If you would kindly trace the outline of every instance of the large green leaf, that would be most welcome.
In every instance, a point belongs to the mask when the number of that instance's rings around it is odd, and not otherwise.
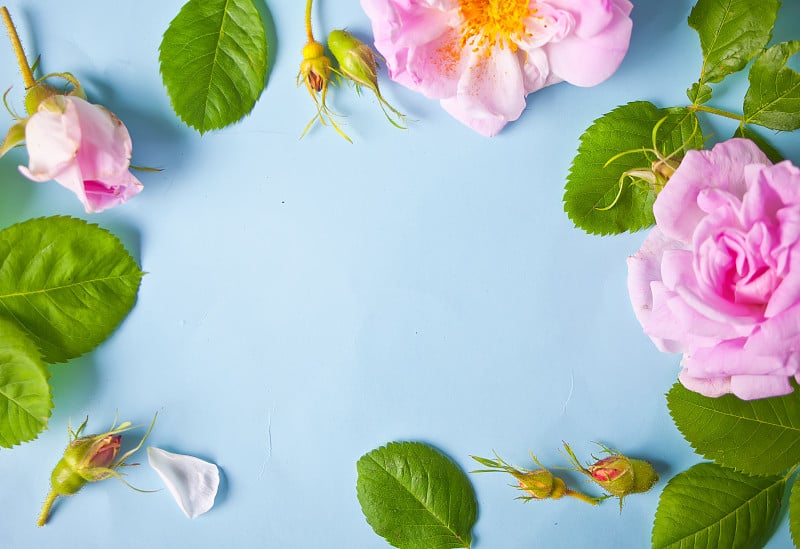
[[[565,188],[564,209],[575,225],[592,234],[612,234],[642,229],[654,223],[652,207],[657,192],[650,183],[642,179],[623,177],[624,173],[639,169],[650,170],[655,159],[653,132],[657,124],[661,123],[655,139],[655,147],[664,158],[674,153],[677,159],[682,158],[684,148],[702,148],[703,142],[696,115],[685,109],[660,109],[651,103],[640,101],[620,106],[595,121],[582,136],[578,152],[573,161]],[[624,156],[619,154],[628,151]]]
[[[746,122],[756,124],[777,130],[792,131],[800,128],[800,74],[786,65],[789,58],[800,51],[800,40],[778,44],[770,48],[755,61],[749,72],[750,86],[745,96],[743,109]]]
[[[688,19],[689,25],[698,32],[704,57],[700,80],[701,84],[719,82],[730,74],[740,70],[769,42],[780,4],[780,0],[698,0]]]
[[[39,351],[27,335],[11,321],[0,318],[0,446],[9,447],[34,439],[46,426],[52,406],[47,372]]]
[[[791,534],[795,547],[800,547],[800,481],[796,478],[793,484],[789,500],[789,525]]]
[[[107,231],[82,220],[65,217],[51,217],[30,220],[0,231],[0,316],[13,321],[25,331],[42,352],[46,362],[62,362],[92,350],[109,336],[133,306],[143,273],[118,239]]]
[[[782,476],[759,477],[746,475],[711,463],[700,463],[682,472],[668,482],[661,495],[655,517],[652,535],[652,549],[738,549],[762,547],[773,531],[780,509],[786,481]]]
[[[186,3],[165,32],[160,47],[160,64],[162,76],[176,114],[188,125],[202,133],[234,123],[250,112],[265,86],[267,66],[267,40],[263,21],[252,0],[191,0]]]
[[[701,455],[722,465],[752,474],[779,474],[800,463],[800,397],[797,392],[784,396],[748,401],[741,400],[732,395],[710,398],[688,390],[679,384],[675,384],[667,396],[669,410],[676,425],[686,439]]]
[[[358,476],[357,493],[365,517],[377,534],[385,538],[392,546],[404,549],[444,549],[469,547],[471,540],[471,529],[476,519],[477,509],[474,492],[468,478],[456,464],[436,450],[422,443],[404,442],[389,444],[366,454],[357,463]]]

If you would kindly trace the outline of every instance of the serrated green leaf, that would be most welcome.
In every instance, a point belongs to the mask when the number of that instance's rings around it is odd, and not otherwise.
[[[202,133],[232,124],[250,113],[265,86],[267,66],[267,40],[263,21],[252,0],[191,0],[186,3],[165,32],[159,49],[161,74],[176,114],[188,125]]]
[[[710,398],[691,391],[676,383],[667,395],[668,408],[676,425],[685,438],[699,454],[721,465],[752,474],[780,474],[800,462],[800,397],[797,392],[784,396],[748,401],[741,400],[732,395]]]
[[[780,510],[786,480],[779,476],[760,477],[747,475],[709,463],[700,463],[682,472],[668,482],[660,497],[652,533],[652,549],[738,549],[762,547],[772,533]]]
[[[576,226],[591,234],[612,234],[642,229],[654,223],[652,208],[656,195],[654,188],[645,181],[633,184],[626,176],[620,188],[620,180],[627,171],[652,168],[652,162],[658,158],[652,151],[645,152],[653,148],[653,129],[663,118],[656,140],[656,147],[665,158],[675,152],[678,159],[683,157],[683,148],[701,148],[703,142],[696,115],[685,109],[660,109],[648,102],[634,102],[619,107],[595,121],[582,136],[578,152],[573,161],[565,188],[564,209]],[[619,155],[630,150],[631,154]]]
[[[28,334],[41,351],[46,362],[62,362],[92,350],[109,336],[133,306],[143,273],[118,239],[107,231],[82,220],[65,217],[51,217],[29,220],[0,231],[0,316],[13,321]]]
[[[50,416],[52,405],[47,371],[41,358],[41,354],[34,344],[20,328],[10,321],[0,318],[0,446],[9,448],[17,444],[35,439],[45,427]]]
[[[788,59],[800,51],[800,40],[778,44],[770,48],[755,61],[749,72],[750,85],[745,96],[743,109],[746,122],[756,124],[777,130],[792,131],[800,128],[800,74],[787,66]]]
[[[713,94],[712,88],[706,84],[694,83],[687,91],[687,96],[693,105],[700,105],[706,103],[712,98]]]
[[[780,0],[698,0],[688,19],[689,25],[697,31],[699,35],[704,58],[700,79],[700,84],[719,82],[727,76],[744,68],[749,61],[769,42],[780,5]]]
[[[739,126],[735,132],[733,137],[740,137],[749,139],[755,143],[766,155],[773,163],[777,163],[785,159],[785,157],[767,141],[767,140],[747,126]]]
[[[382,536],[393,546],[402,549],[445,549],[469,547],[471,542],[471,530],[477,516],[477,505],[473,489],[467,476],[454,462],[433,448],[421,443],[404,442],[389,444],[364,455],[357,463],[358,476],[357,487],[358,498],[367,521],[378,535]]]
[[[800,481],[796,478],[793,484],[789,500],[789,510],[788,514],[789,518],[790,533],[795,547],[800,547]]]

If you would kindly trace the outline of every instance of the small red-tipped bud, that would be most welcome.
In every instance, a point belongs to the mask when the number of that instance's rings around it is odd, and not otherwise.
[[[584,474],[611,495],[620,498],[620,509],[622,506],[623,498],[631,494],[648,492],[657,481],[659,477],[652,465],[647,461],[630,458],[602,445],[603,451],[610,455],[601,459],[594,458],[595,462],[585,467],[578,460],[569,445],[564,442],[564,447],[575,470]]]

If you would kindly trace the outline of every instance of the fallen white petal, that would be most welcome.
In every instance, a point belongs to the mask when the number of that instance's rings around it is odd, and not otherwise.
[[[208,511],[213,506],[219,483],[219,472],[216,465],[191,456],[172,453],[155,447],[147,447],[148,459],[151,466],[160,476],[182,510],[190,518],[194,518]]]

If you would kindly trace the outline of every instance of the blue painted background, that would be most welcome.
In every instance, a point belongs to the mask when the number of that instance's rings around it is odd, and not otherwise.
[[[563,184],[581,132],[598,116],[629,100],[647,99],[663,106],[686,104],[684,91],[699,75],[701,59],[697,36],[685,23],[692,1],[636,1],[630,54],[614,77],[596,88],[583,89],[561,84],[529,96],[526,113],[494,139],[483,138],[450,118],[437,104],[383,79],[385,96],[415,121],[406,132],[388,124],[372,97],[336,88],[330,106],[346,115],[352,146],[324,127],[298,138],[314,109],[306,91],[294,85],[304,39],[303,2],[269,0],[269,12],[277,35],[269,84],[252,114],[234,127],[200,136],[180,123],[171,110],[158,70],[157,47],[183,0],[112,2],[101,0],[11,0],[7,2],[31,57],[41,52],[44,72],[71,71],[83,82],[91,99],[109,107],[127,124],[134,141],[134,164],[164,169],[140,175],[146,190],[128,204],[89,218],[119,235],[147,272],[134,309],[115,335],[90,355],[52,368],[55,408],[49,428],[37,441],[0,453],[0,546],[13,549],[226,547],[378,549],[389,546],[367,526],[355,495],[356,462],[362,454],[391,440],[419,440],[435,445],[467,470],[475,467],[468,456],[498,453],[512,463],[530,467],[529,449],[548,465],[566,464],[557,451],[564,439],[587,458],[596,439],[653,462],[663,477],[651,493],[629,498],[621,515],[615,502],[594,508],[577,501],[521,503],[503,475],[473,475],[479,506],[474,548],[647,548],[659,493],[668,478],[699,460],[671,423],[663,396],[677,376],[679,357],[658,353],[633,317],[626,290],[626,257],[637,250],[646,233],[599,239],[575,229],[562,210]],[[149,444],[215,461],[225,476],[215,509],[196,520],[186,519],[166,491],[140,495],[112,480],[86,488],[79,496],[61,501],[46,528],[33,526],[48,487],[49,473],[67,441],[67,421],[90,417],[89,432],[103,431],[115,415],[143,424],[159,413]],[[15,171],[25,152],[16,151],[0,160],[0,223],[4,226],[33,217],[58,214],[86,217],[76,198],[54,183],[32,184]],[[343,27],[366,39],[371,28],[357,1],[316,0],[315,34]],[[21,109],[22,85],[9,47],[0,39],[0,86],[14,85],[9,99]],[[746,80],[740,78],[718,87],[715,105],[739,110]],[[800,2],[786,0],[776,37],[797,39]],[[145,465],[129,470],[128,481],[143,489],[160,488],[161,480]],[[800,141],[795,134],[773,138],[789,157],[800,162]],[[768,547],[787,547],[790,540],[785,520]],[[733,127],[713,120],[716,135],[729,136]]]

